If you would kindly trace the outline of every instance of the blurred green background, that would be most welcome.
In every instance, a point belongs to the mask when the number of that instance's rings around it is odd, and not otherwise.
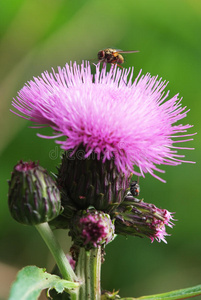
[[[195,147],[194,151],[185,151],[187,160],[197,161],[196,165],[186,164],[175,167],[166,167],[166,172],[163,177],[167,180],[166,185],[147,175],[145,179],[140,179],[142,198],[163,208],[176,212],[175,218],[178,220],[174,229],[167,229],[173,235],[167,238],[168,244],[154,242],[152,245],[148,239],[118,237],[115,241],[106,247],[106,259],[102,269],[102,287],[109,290],[120,289],[120,296],[139,296],[173,290],[201,284],[201,201],[200,184],[201,178],[200,165],[201,147],[200,138],[201,120],[201,0],[195,0],[64,0],[0,0],[0,92],[1,96],[0,107],[1,136],[0,141],[0,184],[1,198],[0,223],[0,299],[7,299],[9,286],[19,269],[28,264],[46,268],[50,272],[54,263],[45,245],[34,228],[20,225],[10,217],[7,205],[7,180],[13,167],[18,160],[40,160],[40,165],[55,173],[59,158],[60,150],[53,140],[40,139],[36,136],[37,130],[28,128],[31,124],[9,112],[12,99],[26,81],[46,70],[50,71],[52,67],[61,66],[70,61],[81,62],[84,58],[95,62],[98,50],[108,47],[112,47],[125,50],[140,50],[141,53],[126,55],[124,67],[134,66],[136,76],[141,68],[144,73],[149,72],[153,75],[159,75],[170,82],[168,86],[171,96],[179,92],[183,100],[183,105],[191,109],[184,123],[195,124],[194,128],[188,132],[198,132],[193,142],[189,142],[186,146]],[[66,252],[71,245],[66,231],[58,231],[57,235]]]

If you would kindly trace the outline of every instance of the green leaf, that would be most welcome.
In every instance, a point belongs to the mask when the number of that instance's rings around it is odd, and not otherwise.
[[[137,298],[128,297],[124,298],[120,298],[123,300],[176,300],[185,299],[201,295],[201,285],[197,285],[197,286],[192,287],[169,292],[167,293],[152,295],[148,296],[144,296]]]
[[[8,300],[14,300],[18,299],[23,300],[35,300],[39,297],[42,290],[45,289],[55,289],[58,293],[62,293],[66,289],[73,289],[79,287],[79,284],[77,283],[61,279],[61,278],[55,275],[52,275],[44,271],[46,269],[42,269],[35,266],[28,266],[20,270],[15,281],[12,286],[9,298]]]

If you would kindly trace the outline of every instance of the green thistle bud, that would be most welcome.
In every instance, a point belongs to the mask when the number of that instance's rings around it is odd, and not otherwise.
[[[146,237],[150,238],[152,242],[156,239],[158,242],[162,241],[166,243],[165,236],[167,236],[165,225],[166,225],[172,228],[174,224],[171,220],[173,220],[172,214],[165,209],[161,209],[157,208],[154,204],[146,203],[141,200],[134,198],[129,192],[124,201],[113,211],[113,216],[115,220],[115,232],[116,234],[137,236],[142,237]]]
[[[81,247],[85,247],[85,249],[89,249],[108,244],[108,243],[114,239],[114,226],[111,220],[109,215],[99,211],[92,209],[87,209],[89,210],[79,211],[72,221],[70,227],[69,235],[71,236],[73,240],[75,245],[77,245]]]
[[[13,218],[17,221],[24,224],[29,225],[36,225],[42,223],[47,222],[53,219],[59,215],[61,211],[60,193],[53,180],[48,174],[47,171],[40,166],[36,163],[32,162],[24,162],[20,161],[14,168],[9,185],[8,200],[10,212]]]
[[[98,210],[108,211],[112,207],[120,204],[123,201],[128,189],[131,176],[127,177],[122,173],[119,173],[113,160],[106,160],[104,163],[102,159],[98,160],[96,154],[92,152],[91,157],[85,158],[85,150],[79,149],[71,156],[69,152],[64,153],[58,175],[58,185],[61,190],[62,197],[61,201],[64,208],[64,215],[68,217],[73,206],[77,209],[86,209],[91,206]]]

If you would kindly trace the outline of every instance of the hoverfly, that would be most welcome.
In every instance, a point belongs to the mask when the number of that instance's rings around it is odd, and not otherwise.
[[[120,67],[123,68],[117,64],[123,64],[124,63],[124,59],[121,53],[135,53],[140,51],[124,51],[115,49],[107,48],[108,49],[100,50],[98,53],[98,58],[99,62],[107,63],[112,64],[116,64]]]

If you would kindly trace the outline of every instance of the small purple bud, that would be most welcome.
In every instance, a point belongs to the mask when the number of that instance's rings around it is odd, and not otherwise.
[[[8,201],[10,212],[13,218],[17,221],[23,224],[30,225],[36,225],[41,223],[48,222],[56,217],[60,214],[61,210],[60,193],[53,180],[48,174],[46,170],[34,162],[24,162],[20,161],[14,168],[9,184]]]
[[[85,247],[87,249],[95,248],[101,245],[105,245],[112,241],[114,237],[114,226],[111,220],[109,215],[99,211],[88,209],[89,210],[79,211],[78,213],[72,221],[70,230],[69,234],[72,238],[75,244],[81,247]]]

